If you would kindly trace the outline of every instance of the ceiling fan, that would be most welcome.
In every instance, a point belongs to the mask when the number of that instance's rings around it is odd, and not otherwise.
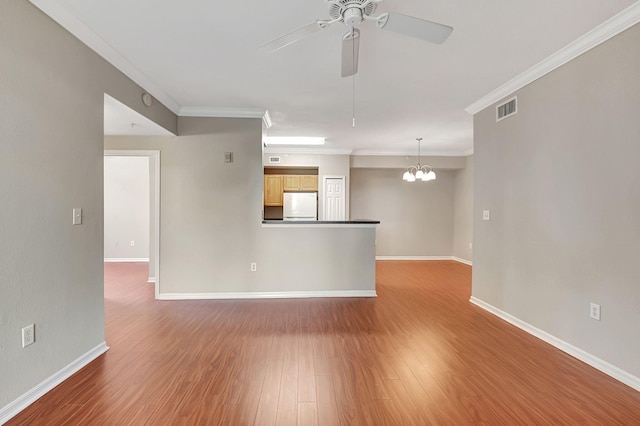
[[[273,52],[289,45],[311,34],[324,29],[337,22],[342,22],[350,29],[342,36],[342,56],[341,77],[347,77],[357,73],[360,31],[356,26],[364,21],[373,21],[378,28],[391,31],[438,44],[444,42],[453,30],[452,27],[411,16],[389,12],[382,13],[377,16],[373,16],[377,4],[384,0],[325,0],[329,7],[330,19],[316,21],[283,36],[277,38],[261,46],[260,50],[267,52]]]

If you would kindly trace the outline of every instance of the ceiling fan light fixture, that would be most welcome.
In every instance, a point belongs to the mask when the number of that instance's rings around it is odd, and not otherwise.
[[[409,182],[415,182],[416,180],[427,181],[436,180],[436,175],[431,166],[427,165],[420,165],[420,144],[423,138],[416,138],[418,145],[418,161],[416,166],[412,166],[408,167],[403,175],[403,180]]]

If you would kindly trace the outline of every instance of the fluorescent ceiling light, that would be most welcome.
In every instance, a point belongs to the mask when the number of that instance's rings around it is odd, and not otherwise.
[[[274,145],[324,145],[325,141],[325,137],[265,137],[265,143],[267,146]]]

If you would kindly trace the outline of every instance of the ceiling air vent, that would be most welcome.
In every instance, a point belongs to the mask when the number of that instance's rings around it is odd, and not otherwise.
[[[501,104],[496,107],[496,120],[497,122],[508,117],[517,113],[517,97],[514,97]]]
[[[280,163],[280,157],[278,156],[269,156],[269,163],[274,164]]]

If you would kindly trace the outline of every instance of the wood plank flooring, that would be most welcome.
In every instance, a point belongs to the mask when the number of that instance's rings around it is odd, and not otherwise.
[[[470,304],[471,267],[451,261],[427,262],[377,262],[377,299],[320,299],[213,301],[154,301],[152,284],[146,284],[146,264],[105,264],[106,337],[110,350],[11,420],[8,425],[370,425],[565,424],[640,425],[640,393]]]

